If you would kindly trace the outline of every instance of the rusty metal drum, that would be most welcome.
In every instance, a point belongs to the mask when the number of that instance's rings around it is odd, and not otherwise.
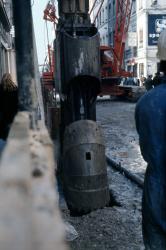
[[[70,211],[78,213],[84,214],[96,209],[101,208],[105,206],[109,203],[109,191],[107,179],[107,175],[105,153],[105,149],[103,137],[100,129],[96,122],[89,120],[80,120],[73,123],[66,128],[64,136],[63,164],[64,182],[64,192],[67,204]]]

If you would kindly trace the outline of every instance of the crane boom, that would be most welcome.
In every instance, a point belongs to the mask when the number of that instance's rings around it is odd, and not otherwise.
[[[117,58],[120,68],[123,62],[123,59],[125,47],[126,37],[128,30],[130,19],[132,7],[132,0],[116,0],[116,23],[115,27],[114,44],[114,52]]]
[[[116,0],[116,18],[114,35],[113,46],[102,46],[100,47],[101,55],[102,73],[101,71],[102,77],[112,77],[117,78],[117,82],[119,82],[119,78],[122,77],[131,76],[131,72],[126,72],[123,68],[123,62],[125,46],[128,29],[129,25],[132,7],[132,0]],[[107,56],[109,50],[112,56],[111,61]]]
[[[115,22],[114,33],[113,46],[100,46],[101,62],[102,87],[102,94],[109,94],[113,96],[118,96],[129,97],[133,96],[132,87],[123,86],[123,87],[119,85],[121,83],[121,79],[124,77],[132,77],[132,73],[130,72],[125,71],[123,64],[124,55],[126,39],[128,31],[130,21],[132,6],[132,0],[117,0],[115,1],[116,7],[116,11]]]
[[[58,22],[58,19],[56,15],[56,10],[54,1],[48,1],[47,5],[44,11],[44,15],[43,19],[44,19],[51,22],[56,23],[57,20]]]

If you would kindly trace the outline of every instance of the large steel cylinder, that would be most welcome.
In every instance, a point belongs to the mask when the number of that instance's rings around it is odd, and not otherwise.
[[[86,120],[80,120],[73,123],[66,128],[64,136],[64,151],[63,156],[64,162],[63,166],[64,180],[64,192],[67,204],[70,211],[78,213],[84,214],[96,209],[101,208],[105,206],[109,203],[109,191],[107,179],[107,175],[105,153],[105,148],[101,131],[98,125],[94,121]]]

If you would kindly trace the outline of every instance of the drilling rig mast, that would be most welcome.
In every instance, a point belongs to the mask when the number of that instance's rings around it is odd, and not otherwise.
[[[96,100],[97,96],[100,92],[100,53],[99,34],[96,28],[90,23],[89,8],[89,0],[59,0],[59,19],[57,27],[57,31],[55,44],[56,62],[56,90],[60,93],[61,107],[61,158],[64,188],[64,192],[69,209],[73,212],[86,213],[98,208],[105,206],[109,201],[109,193],[107,181],[105,154],[105,150],[103,140],[100,129],[96,123]]]

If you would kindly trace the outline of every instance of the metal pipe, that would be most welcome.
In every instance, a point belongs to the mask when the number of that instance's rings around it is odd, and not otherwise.
[[[123,167],[119,164],[114,161],[107,156],[106,155],[106,160],[108,165],[112,167],[116,170],[120,172],[121,173],[122,173],[129,179],[133,182],[137,184],[140,188],[143,188],[144,184],[144,181],[140,178]]]
[[[19,91],[19,111],[28,111],[32,112],[35,109],[34,104],[34,84],[35,80],[34,59],[34,51],[33,32],[31,4],[31,0],[13,0],[13,10],[15,30],[15,40],[16,56],[17,72],[17,76]]]

